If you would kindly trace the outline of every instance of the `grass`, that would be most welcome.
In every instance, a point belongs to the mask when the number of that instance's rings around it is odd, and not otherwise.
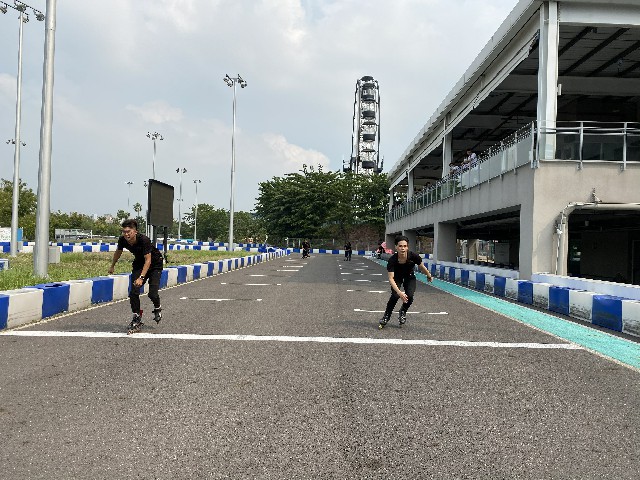
[[[20,253],[15,257],[10,257],[6,254],[0,254],[0,258],[9,258],[10,268],[4,271],[0,271],[0,291],[11,290],[43,283],[83,279],[107,275],[113,256],[113,252],[76,252],[74,253],[60,253],[60,264],[49,264],[48,271],[49,278],[40,277],[33,274],[33,253]],[[227,252],[229,251],[181,250],[168,252],[168,262],[165,266],[201,263],[209,261],[253,255],[255,253],[244,251]],[[132,254],[125,250],[114,268],[114,273],[127,273],[131,271]]]

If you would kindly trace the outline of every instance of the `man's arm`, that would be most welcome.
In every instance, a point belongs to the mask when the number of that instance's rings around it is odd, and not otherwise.
[[[149,253],[144,255],[145,262],[140,275],[141,276],[136,279],[135,278],[134,284],[139,287],[143,284],[145,278],[150,267],[151,261],[151,253]]]
[[[397,285],[394,278],[394,273],[395,272],[392,271],[388,272],[388,274],[389,282],[392,288],[400,298],[405,304],[408,300],[408,296],[403,292],[400,289]]]
[[[109,274],[113,274],[115,265],[119,259],[122,254],[122,250],[116,250],[114,253],[111,266],[110,267],[108,271]]]
[[[427,277],[429,282],[431,282],[433,281],[433,277],[424,263],[420,263],[419,266],[419,270],[423,272]]]

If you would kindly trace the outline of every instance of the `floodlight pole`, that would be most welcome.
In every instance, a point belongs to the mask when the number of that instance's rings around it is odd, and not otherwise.
[[[13,9],[19,12],[19,32],[18,55],[17,84],[16,109],[15,138],[6,143],[12,143],[14,146],[14,166],[12,204],[11,226],[10,249],[10,256],[15,257],[18,252],[18,241],[17,236],[19,219],[18,215],[19,205],[20,181],[19,172],[21,146],[27,145],[21,139],[20,135],[21,129],[21,101],[22,79],[22,57],[23,35],[23,25],[29,21],[29,16],[25,13],[27,8],[30,8],[38,21],[43,21],[45,18],[42,12],[22,2],[16,2],[13,6],[2,1],[2,13],[6,13],[8,7]]]
[[[128,211],[130,208],[130,197],[131,185],[132,185],[135,183],[131,181],[127,181],[126,183],[128,186]],[[129,213],[131,212],[126,212]]]
[[[234,198],[235,176],[235,138],[236,116],[236,86],[239,82],[242,89],[247,86],[247,82],[243,80],[239,74],[235,77],[231,77],[227,74],[223,80],[229,87],[233,87],[233,116],[232,139],[232,152],[231,175],[230,200],[230,221],[229,234],[228,251],[233,251],[234,249],[233,237],[234,215]]]
[[[197,223],[198,201],[198,184],[202,181],[198,179],[194,179],[193,181],[195,185],[196,193],[195,198],[195,202],[194,223],[194,241],[197,241]]]
[[[48,255],[49,239],[50,205],[51,164],[52,142],[53,102],[54,70],[56,11],[56,0],[47,0],[46,5],[43,81],[41,121],[37,199],[34,259],[34,276],[48,277]]]
[[[178,201],[179,211],[179,216],[178,237],[178,241],[182,240],[181,239],[181,214],[182,192],[182,179],[183,173],[184,173],[188,172],[186,168],[178,168],[175,172],[180,174],[180,178],[179,191],[180,193]]]

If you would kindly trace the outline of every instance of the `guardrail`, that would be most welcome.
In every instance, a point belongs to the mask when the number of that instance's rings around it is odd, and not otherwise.
[[[482,183],[489,182],[494,178],[498,177],[523,165],[534,162],[535,140],[535,123],[533,122],[518,130],[498,144],[493,146],[481,154],[475,162],[461,166],[441,179],[436,184],[422,190],[403,203],[395,207],[385,215],[385,222],[389,223],[421,209],[461,193]]]
[[[539,160],[554,161],[570,161],[579,162],[578,168],[582,170],[583,162],[618,162],[622,171],[627,169],[628,162],[640,162],[640,122],[606,122],[583,121],[579,122],[556,122],[552,125],[530,123],[479,155],[478,160],[471,164],[464,165],[445,176],[435,184],[419,192],[386,214],[385,221],[389,223],[419,210],[463,192],[480,184],[489,182],[493,179],[528,163],[533,167],[539,167]]]

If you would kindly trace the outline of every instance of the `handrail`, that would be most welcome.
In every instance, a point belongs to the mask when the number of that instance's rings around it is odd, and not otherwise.
[[[565,161],[577,161],[581,170],[584,161],[612,161],[619,162],[621,171],[626,170],[628,161],[640,162],[640,122],[558,121],[551,124],[533,122],[529,123],[480,154],[475,162],[463,165],[439,180],[434,185],[425,188],[401,204],[394,207],[386,214],[385,219],[387,223],[398,219],[480,184],[489,182],[494,178],[530,162],[532,168],[538,167],[538,160]],[[594,148],[599,156],[611,155],[618,158],[585,158],[585,145],[592,156]],[[611,141],[595,141],[592,137],[611,137]],[[605,146],[611,147],[613,142],[615,149],[614,153],[605,153]],[[549,146],[553,152],[551,158],[545,158]]]

